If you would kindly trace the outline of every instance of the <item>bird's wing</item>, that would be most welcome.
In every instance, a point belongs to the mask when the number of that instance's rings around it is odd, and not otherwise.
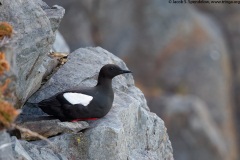
[[[41,108],[45,108],[51,106],[60,106],[61,105],[58,100],[57,100],[55,96],[53,96],[49,98],[41,101],[41,102],[38,103],[38,106]]]
[[[67,92],[62,93],[57,96],[57,99],[63,104],[75,105],[78,104],[85,106],[86,106],[92,101],[93,97],[87,94],[80,93],[71,91],[67,91]]]
[[[51,97],[42,101],[39,103],[38,104],[39,107],[46,113],[50,115],[57,116],[59,119],[64,120],[65,118],[64,113],[62,111],[61,107],[61,103],[57,100],[56,96],[52,96],[54,97]]]
[[[90,113],[87,107],[84,106],[80,104],[71,105],[67,104],[63,104],[65,105],[62,105],[62,109],[65,114],[65,116],[69,117],[71,119],[86,118],[94,118],[96,117],[91,117]]]

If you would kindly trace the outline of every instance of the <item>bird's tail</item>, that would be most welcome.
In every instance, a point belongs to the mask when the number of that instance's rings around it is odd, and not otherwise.
[[[22,112],[21,113],[18,117],[16,121],[18,122],[33,121],[47,120],[58,119],[57,117],[46,115],[47,114],[43,112],[39,105],[39,103],[26,102],[22,108]]]
[[[37,108],[38,107],[38,103],[34,103],[30,102],[27,101],[27,103],[26,101],[24,105],[26,106],[33,107]]]
[[[20,116],[31,115],[37,115],[38,113],[42,113],[41,109],[39,108],[38,103],[26,102],[25,103],[23,107],[22,106],[22,111],[20,115]]]

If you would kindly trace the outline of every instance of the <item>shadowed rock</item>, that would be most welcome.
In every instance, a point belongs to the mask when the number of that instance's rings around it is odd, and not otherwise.
[[[28,129],[41,135],[45,137],[50,137],[58,135],[62,133],[77,133],[89,127],[88,123],[84,121],[74,122],[60,122],[60,120],[56,119],[54,120],[46,120],[34,121],[30,121],[19,123],[17,124],[21,127]],[[31,134],[24,132],[20,132],[21,134],[21,139],[30,140],[35,140],[39,139],[39,138]]]

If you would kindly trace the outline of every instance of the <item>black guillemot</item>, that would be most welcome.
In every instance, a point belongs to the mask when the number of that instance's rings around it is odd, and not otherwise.
[[[113,103],[114,95],[112,87],[112,80],[115,76],[126,73],[131,73],[131,71],[121,69],[119,66],[112,64],[107,64],[102,67],[99,73],[97,86],[90,88],[84,88],[80,89],[68,90],[58,93],[55,95],[38,103],[38,107],[39,107],[46,113],[50,115],[54,116],[62,121],[90,120],[91,120],[103,117],[109,112],[111,108]]]

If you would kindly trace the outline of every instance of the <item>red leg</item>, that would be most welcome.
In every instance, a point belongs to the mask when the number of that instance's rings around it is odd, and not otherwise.
[[[72,122],[84,121],[89,120],[97,120],[99,118],[81,118],[72,120],[70,121]]]

